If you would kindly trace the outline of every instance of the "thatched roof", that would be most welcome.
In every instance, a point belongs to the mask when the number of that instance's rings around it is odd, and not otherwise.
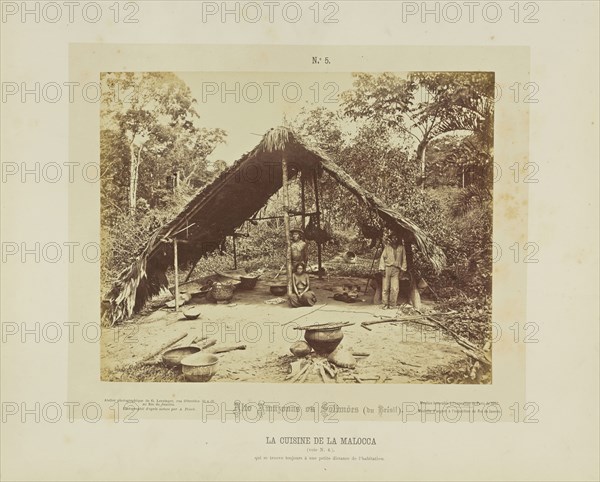
[[[201,190],[172,221],[159,228],[152,236],[141,253],[131,265],[121,273],[107,296],[109,307],[105,314],[113,324],[127,318],[142,308],[147,300],[167,285],[166,271],[173,261],[172,245],[166,241],[176,238],[186,243],[178,243],[180,264],[196,261],[205,254],[214,250],[226,236],[233,234],[235,230],[267,203],[270,197],[282,187],[282,176],[281,161],[284,156],[288,165],[289,179],[293,179],[299,172],[318,169],[328,173],[382,219],[389,228],[399,231],[408,242],[415,244],[436,270],[440,270],[445,262],[445,255],[420,228],[397,212],[387,207],[375,196],[365,190],[326,155],[302,140],[297,134],[287,127],[278,127],[267,132],[259,144]]]

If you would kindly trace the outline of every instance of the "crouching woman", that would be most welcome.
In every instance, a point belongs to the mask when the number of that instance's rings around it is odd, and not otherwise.
[[[292,278],[292,286],[293,292],[289,296],[289,302],[292,307],[309,306],[313,306],[317,301],[315,293],[310,290],[310,283],[308,274],[305,271],[305,264],[301,262],[296,264]]]

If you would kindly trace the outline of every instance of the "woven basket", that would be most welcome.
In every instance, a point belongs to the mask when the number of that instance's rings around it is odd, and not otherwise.
[[[235,286],[231,284],[221,283],[215,283],[211,289],[211,293],[214,299],[219,303],[226,303],[230,301],[233,296]]]

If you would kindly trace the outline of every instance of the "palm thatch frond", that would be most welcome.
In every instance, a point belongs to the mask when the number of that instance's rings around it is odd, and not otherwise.
[[[267,132],[258,146],[259,150],[266,152],[284,151],[292,139],[293,135],[290,129],[284,128],[278,128],[276,129],[272,129]]]

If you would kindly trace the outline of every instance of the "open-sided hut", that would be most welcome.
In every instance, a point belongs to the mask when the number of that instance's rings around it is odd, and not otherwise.
[[[106,298],[108,308],[103,314],[111,324],[120,322],[141,309],[149,298],[159,293],[162,287],[167,287],[166,271],[170,266],[194,263],[205,254],[214,250],[220,245],[225,236],[233,235],[234,231],[261,209],[276,192],[284,186],[284,178],[293,179],[301,172],[317,176],[325,172],[347,189],[362,203],[373,212],[377,214],[386,226],[402,235],[409,248],[414,245],[438,272],[446,262],[444,254],[419,227],[396,211],[388,207],[375,196],[364,189],[325,154],[310,146],[288,127],[277,127],[267,132],[256,147],[237,161],[201,190],[173,220],[159,228],[149,239],[144,249],[128,268],[121,272]],[[284,176],[282,165],[287,165],[287,176]]]

